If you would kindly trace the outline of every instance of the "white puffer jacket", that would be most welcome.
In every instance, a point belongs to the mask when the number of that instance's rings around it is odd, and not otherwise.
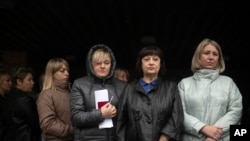
[[[193,76],[188,77],[181,80],[178,85],[183,106],[185,119],[184,122],[184,128],[185,132],[182,138],[183,141],[204,141],[205,137],[199,130],[205,125],[215,125],[223,128],[223,134],[220,141],[229,141],[230,124],[231,125],[239,124],[241,119],[242,113],[242,96],[238,88],[234,82],[230,77],[221,75],[220,76],[219,71],[215,70],[202,69],[195,72]]]

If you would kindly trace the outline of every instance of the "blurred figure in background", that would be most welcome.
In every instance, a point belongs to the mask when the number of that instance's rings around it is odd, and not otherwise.
[[[47,141],[73,141],[73,129],[71,121],[70,110],[70,93],[69,70],[69,64],[65,59],[61,58],[52,58],[47,63],[44,75],[41,75],[41,83],[43,81],[42,90],[38,97],[37,101],[37,105],[39,116],[40,124],[43,134],[43,138]]]
[[[116,67],[114,75],[114,77],[123,81],[127,83],[129,82],[129,73],[127,69],[120,67]]]
[[[12,83],[11,81],[11,77],[9,72],[3,69],[1,69],[0,72],[0,141],[5,141],[5,135],[6,135],[5,131],[5,127],[8,126],[3,120],[3,115],[4,113],[2,111],[3,106],[5,97],[6,94],[10,91]]]
[[[11,93],[7,94],[5,99],[3,111],[4,111],[4,120],[8,126],[7,125],[6,132],[6,140],[11,141],[40,141],[41,139],[41,131],[40,129],[38,116],[37,109],[35,101],[30,95],[32,91],[34,84],[33,78],[34,74],[32,69],[25,67],[17,67],[13,69],[12,78],[13,87],[10,92]]]

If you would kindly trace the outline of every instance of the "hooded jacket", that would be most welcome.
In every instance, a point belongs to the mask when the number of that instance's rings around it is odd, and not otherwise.
[[[83,140],[86,141],[114,141],[116,118],[112,118],[114,126],[113,128],[109,128],[99,129],[99,125],[103,120],[101,112],[99,109],[96,109],[95,98],[95,91],[100,90],[107,89],[109,98],[113,97],[112,104],[117,106],[122,91],[127,84],[113,77],[116,65],[116,60],[114,55],[112,51],[108,46],[101,44],[92,47],[89,52],[87,56],[86,62],[87,76],[80,77],[74,81],[72,86],[71,93],[71,111],[72,121],[74,128],[74,140],[77,141]],[[111,67],[110,72],[105,79],[101,79],[96,76],[93,70],[91,60],[92,55],[94,51],[99,48],[105,48],[110,52],[111,56]]]

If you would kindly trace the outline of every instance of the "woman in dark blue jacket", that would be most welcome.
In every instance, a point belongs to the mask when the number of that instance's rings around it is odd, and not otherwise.
[[[159,47],[155,46],[147,46],[142,49],[139,53],[136,65],[136,69],[138,73],[138,79],[135,80],[129,83],[124,92],[119,102],[118,108],[117,131],[117,141],[167,141],[171,139],[176,140],[180,140],[180,135],[182,131],[183,117],[183,111],[181,101],[176,83],[168,81],[163,78],[165,71],[165,66],[163,54]]]

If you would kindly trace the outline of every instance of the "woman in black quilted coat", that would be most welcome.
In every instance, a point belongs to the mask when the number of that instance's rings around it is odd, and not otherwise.
[[[117,111],[116,107],[120,98],[122,91],[125,87],[126,83],[113,77],[116,65],[116,62],[114,54],[108,46],[101,44],[99,44],[92,47],[89,52],[87,56],[86,62],[87,76],[80,77],[74,81],[71,92],[71,111],[72,121],[74,128],[74,141],[114,141],[115,134],[116,120]],[[106,104],[101,107],[98,103],[100,103],[103,96],[103,100],[107,102]],[[108,121],[107,126],[102,125],[104,121]],[[108,126],[110,122],[112,126]]]

